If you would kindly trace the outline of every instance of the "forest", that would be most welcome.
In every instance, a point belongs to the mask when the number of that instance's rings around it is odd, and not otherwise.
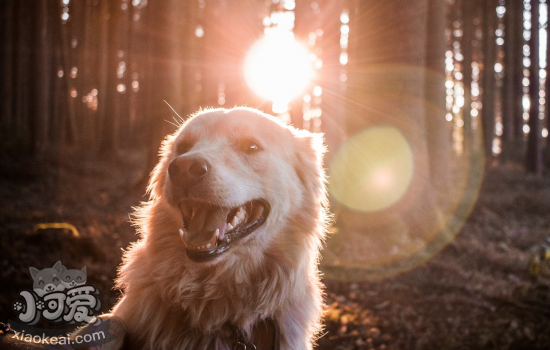
[[[146,186],[162,140],[193,113],[204,108],[253,107],[296,127],[324,134],[328,150],[325,157],[332,221],[320,264],[328,306],[323,321],[324,329],[315,349],[550,349],[550,111],[546,95],[550,90],[547,71],[550,43],[548,0],[160,0],[1,0],[0,11],[0,323],[16,318],[13,307],[20,291],[33,285],[29,267],[46,268],[61,260],[66,266],[87,267],[89,283],[101,290],[102,312],[108,312],[122,294],[114,285],[123,250],[138,239],[128,214],[146,198]],[[269,41],[278,35],[289,40]]]

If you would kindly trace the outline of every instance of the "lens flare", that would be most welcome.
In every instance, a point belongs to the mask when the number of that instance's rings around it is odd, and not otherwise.
[[[306,48],[295,40],[292,33],[288,32],[286,33],[278,33],[266,36],[255,44],[253,46],[247,54],[244,64],[244,69],[245,79],[250,88],[257,94],[263,98],[280,103],[287,103],[304,91],[313,76],[313,72],[308,52]]]
[[[355,210],[373,212],[387,208],[398,201],[407,190],[411,182],[414,170],[413,154],[407,141],[400,131],[392,127],[375,127],[366,130],[352,137],[340,150],[331,164],[330,177],[330,191],[333,196],[345,205]]]
[[[473,118],[468,141],[456,132],[457,128],[464,133],[466,124],[457,122],[453,114],[453,126],[444,120],[449,110],[424,99],[424,91],[411,88],[418,79],[426,79],[425,86],[444,86],[446,77],[439,72],[404,65],[377,65],[364,70],[355,77],[367,93],[361,94],[360,100],[351,98],[356,107],[345,116],[351,130],[359,131],[347,139],[332,156],[328,173],[331,198],[331,210],[335,217],[334,224],[330,229],[331,234],[322,253],[321,268],[327,279],[354,281],[377,280],[408,271],[426,262],[452,241],[466,222],[477,199],[483,176],[485,160],[482,150],[483,131],[479,122],[474,128]],[[434,135],[453,135],[453,141],[446,138],[427,138],[428,129]],[[458,86],[465,90],[463,95],[473,93],[468,87]],[[461,149],[453,148],[459,142],[465,146]],[[460,107],[462,113],[470,112],[464,106]],[[452,92],[456,92],[456,83]]]

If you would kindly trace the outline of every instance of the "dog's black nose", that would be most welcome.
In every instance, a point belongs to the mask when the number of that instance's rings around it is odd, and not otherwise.
[[[171,180],[174,184],[179,185],[192,186],[200,179],[206,176],[210,169],[210,164],[205,159],[197,157],[179,156],[172,161],[169,166],[168,171]]]

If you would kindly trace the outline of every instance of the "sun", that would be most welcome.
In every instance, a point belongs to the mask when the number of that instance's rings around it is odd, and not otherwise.
[[[244,64],[244,71],[245,79],[250,88],[262,98],[273,101],[275,103],[288,103],[305,90],[313,76],[313,71],[308,50],[301,44],[295,40],[292,33],[277,33],[266,36],[254,44],[247,54]]]

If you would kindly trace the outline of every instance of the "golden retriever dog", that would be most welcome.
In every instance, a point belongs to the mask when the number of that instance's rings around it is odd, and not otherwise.
[[[323,243],[327,219],[327,198],[322,158],[325,149],[322,136],[284,125],[275,118],[250,108],[202,110],[189,118],[174,134],[167,136],[160,149],[161,159],[152,174],[148,188],[151,199],[136,210],[135,221],[140,239],[125,252],[116,285],[123,290],[123,296],[113,310],[113,315],[122,320],[126,328],[125,347],[132,349],[279,349],[292,350],[311,349],[320,329],[323,310],[323,292],[318,269],[319,252]]]

